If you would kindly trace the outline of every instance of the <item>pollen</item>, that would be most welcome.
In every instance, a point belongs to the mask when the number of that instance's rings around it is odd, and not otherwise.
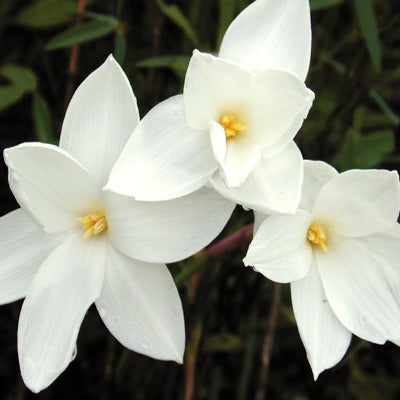
[[[248,129],[245,125],[238,121],[236,121],[236,115],[234,114],[225,114],[220,120],[220,124],[224,128],[226,137],[227,139],[231,139],[235,138]]]
[[[327,237],[325,232],[322,226],[312,223],[309,227],[308,231],[307,232],[307,239],[311,244],[319,246],[325,253],[327,250],[327,244],[326,246]]]
[[[93,212],[78,219],[82,226],[84,230],[83,238],[86,239],[94,235],[98,235],[99,234],[107,229],[107,221],[104,213],[100,212]]]

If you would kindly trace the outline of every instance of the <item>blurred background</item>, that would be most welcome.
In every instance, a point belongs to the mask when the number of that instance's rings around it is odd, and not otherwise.
[[[324,373],[314,382],[292,313],[289,286],[278,287],[241,263],[249,238],[243,236],[240,244],[224,254],[211,258],[205,255],[170,266],[180,291],[184,308],[187,332],[187,352],[184,366],[153,360],[125,349],[110,335],[93,307],[89,310],[79,334],[77,358],[49,389],[35,396],[25,388],[20,376],[16,346],[16,331],[21,302],[2,306],[0,312],[0,400],[48,399],[129,399],[240,400],[265,398],[298,400],[315,399],[400,399],[400,348],[388,343],[382,346],[373,345],[354,337],[348,353],[340,364]],[[186,68],[193,48],[216,53],[228,24],[251,1],[245,0],[0,0],[0,141],[2,149],[26,141],[57,143],[66,107],[77,85],[112,53],[125,70],[137,96],[141,116],[160,101],[181,92]],[[311,0],[313,33],[313,52],[307,84],[316,94],[314,105],[296,140],[306,158],[327,160],[340,170],[352,168],[400,168],[400,4],[398,0]],[[1,215],[18,207],[7,185],[6,167],[0,166]],[[221,237],[229,235],[252,221],[252,214],[238,207]],[[261,357],[264,348],[270,363]],[[259,377],[269,370],[268,380]]]

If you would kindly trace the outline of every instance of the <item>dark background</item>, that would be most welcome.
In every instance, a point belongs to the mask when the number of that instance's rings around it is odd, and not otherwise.
[[[36,0],[0,0],[0,140],[2,148],[33,140],[57,142],[66,106],[75,87],[111,53],[119,60],[132,83],[142,116],[160,101],[181,91],[186,66],[193,48],[215,52],[228,24],[250,0],[175,0],[175,8],[153,0],[116,1]],[[187,372],[194,364],[193,399],[253,399],[259,382],[261,352],[272,298],[272,283],[240,263],[247,248],[245,243],[216,260],[205,261],[195,268],[193,259],[170,267],[177,279],[184,307],[187,332],[187,349],[185,366],[153,360],[125,349],[109,334],[94,309],[89,310],[79,334],[77,357],[55,383],[38,395],[33,395],[24,387],[19,371],[16,347],[16,331],[21,302],[2,306],[0,310],[0,399],[13,400],[36,399],[182,399],[190,384]],[[351,168],[378,168],[398,169],[400,158],[399,136],[400,86],[400,6],[397,0],[312,0],[313,52],[307,84],[316,94],[315,104],[296,139],[305,158],[326,160],[342,171]],[[267,398],[300,400],[313,399],[400,399],[400,349],[390,343],[380,347],[354,338],[345,359],[314,382],[292,313],[289,289],[287,284],[282,290],[267,390]],[[1,215],[18,207],[7,185],[5,164],[0,167]],[[238,208],[223,235],[235,231],[252,220],[252,214]],[[68,41],[58,35],[72,28],[80,18],[83,29],[70,33]],[[79,58],[71,64],[71,49],[79,47]],[[85,13],[79,18],[76,13],[78,6],[85,6]]]

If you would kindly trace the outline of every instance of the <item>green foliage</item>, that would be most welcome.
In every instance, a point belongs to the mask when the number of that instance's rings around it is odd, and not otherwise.
[[[39,141],[47,143],[51,143],[56,144],[53,132],[53,125],[51,113],[48,103],[40,93],[35,93],[33,97],[33,102],[32,109],[35,131],[37,137]]]
[[[112,17],[108,17],[95,20],[70,28],[51,39],[46,46],[46,50],[55,50],[70,47],[80,43],[86,42],[100,38],[113,32],[118,27],[118,20]]]
[[[363,36],[371,58],[372,62],[374,66],[377,71],[381,71],[382,61],[382,50],[380,42],[377,24],[373,6],[373,0],[354,0],[354,5],[357,17],[360,25],[361,31]]]
[[[219,48],[226,30],[233,19],[234,19],[236,11],[236,1],[228,0],[219,0],[219,21],[217,39],[217,48]]]
[[[77,5],[75,0],[37,0],[32,2],[26,7],[20,11],[15,20],[16,23],[25,27],[35,29],[46,29],[55,27],[70,22],[76,13]]]
[[[311,11],[328,8],[339,5],[339,4],[343,3],[344,0],[310,0],[310,5]]]
[[[0,68],[0,75],[7,80],[10,84],[0,86],[0,111],[5,109],[19,101],[25,94],[32,92],[37,88],[37,79],[33,71],[28,68],[12,64],[7,64]]]
[[[178,5],[174,4],[170,5],[166,5],[162,0],[157,0],[157,3],[160,9],[164,14],[167,17],[172,21],[178,26],[180,27],[185,34],[191,41],[195,47],[199,47],[200,43],[198,38],[190,22],[186,16],[182,12]]]

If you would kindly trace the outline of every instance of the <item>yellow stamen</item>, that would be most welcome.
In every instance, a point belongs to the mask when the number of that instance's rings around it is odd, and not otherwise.
[[[93,212],[83,217],[78,219],[82,226],[84,230],[83,238],[86,239],[93,235],[97,235],[106,230],[107,228],[107,221],[104,213],[98,212]]]
[[[325,232],[322,226],[312,223],[309,227],[307,234],[307,240],[311,243],[320,247],[325,253],[327,250],[327,244],[326,246],[327,237]]]
[[[235,114],[226,114],[221,118],[220,123],[225,130],[225,134],[227,139],[231,139],[237,137],[241,133],[245,132],[248,129],[245,125],[240,122],[235,122],[236,117]]]

